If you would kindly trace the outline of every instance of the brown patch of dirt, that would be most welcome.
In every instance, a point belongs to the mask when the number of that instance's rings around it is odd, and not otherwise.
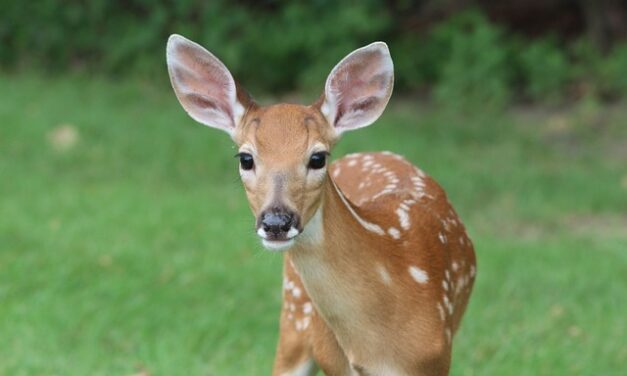
[[[563,218],[561,222],[562,226],[574,233],[598,236],[627,236],[627,214],[623,215],[599,214],[589,214],[587,215],[570,215]]]
[[[570,234],[574,236],[580,236],[596,238],[612,237],[627,238],[627,215],[607,214],[570,214],[558,219],[547,222],[517,221],[510,220],[506,223],[492,219],[486,219],[474,222],[477,230],[481,232],[492,233],[496,232],[500,235],[515,237],[519,239],[531,241],[543,238],[555,233]]]

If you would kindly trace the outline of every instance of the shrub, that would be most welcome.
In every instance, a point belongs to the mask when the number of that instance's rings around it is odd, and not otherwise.
[[[463,107],[473,106],[479,104],[485,109],[485,106],[497,108],[507,104],[511,96],[511,73],[508,65],[509,53],[503,38],[503,32],[497,27],[491,24],[478,12],[472,11],[457,16],[436,28],[433,33],[434,43],[442,45],[445,52],[435,87],[435,99],[442,103],[447,103]]]
[[[204,45],[222,59],[239,79],[254,87],[259,86],[269,90],[286,90],[316,84],[320,90],[320,82],[336,62],[349,51],[371,41],[384,32],[389,24],[384,2],[373,0],[359,2],[322,0],[311,2],[268,1],[255,2],[251,1],[233,2],[225,0],[184,0],[173,2],[169,0],[139,0],[117,1],[105,0],[71,1],[60,7],[57,0],[42,0],[35,3],[10,2],[4,7],[0,29],[0,67],[32,66],[52,72],[79,69],[113,75],[137,74],[149,77],[164,77],[164,57],[165,41],[170,33],[179,33]]]
[[[429,8],[422,2],[386,2],[382,0],[317,0],[308,2],[280,0],[243,0],[235,2],[224,0],[68,0],[61,7],[58,0],[41,0],[36,2],[4,2],[0,25],[0,69],[32,67],[54,72],[76,70],[113,76],[137,75],[166,83],[164,51],[168,34],[178,33],[198,42],[221,58],[237,78],[254,93],[302,90],[318,94],[329,71],[347,52],[376,40],[385,40],[390,46],[395,64],[397,90],[419,90],[431,93],[439,103],[469,107],[476,105],[498,108],[508,103],[514,95],[522,93],[535,100],[559,100],[569,87],[577,88],[577,97],[585,95],[615,96],[627,94],[627,44],[617,47],[606,58],[585,38],[570,48],[560,46],[551,38],[531,42],[507,32],[489,21],[477,10],[464,11],[432,27],[416,26],[417,13]],[[432,5],[438,7],[446,8],[445,3]]]
[[[564,51],[557,46],[554,40],[550,38],[546,38],[529,44],[518,53],[518,58],[526,94],[530,97],[536,100],[541,100],[556,101],[563,97],[565,87],[572,77],[571,66]]]
[[[599,63],[599,82],[600,90],[605,94],[613,96],[618,96],[627,94],[627,43],[623,43],[612,50],[608,57]]]
[[[374,40],[385,30],[389,22],[385,11],[374,1],[368,1],[352,4],[348,1],[334,2],[325,0],[311,3],[289,2],[276,13],[259,14],[255,26],[250,28],[247,34],[242,36],[244,50],[242,58],[237,62],[236,71],[244,82],[257,84],[265,89],[280,90],[289,90],[299,88],[307,90],[315,90],[319,95],[326,77],[335,64],[350,51]]]
[[[605,99],[610,98],[614,99],[627,94],[627,43],[620,44],[611,50],[607,56],[603,56],[599,49],[587,39],[582,39],[575,44],[572,49],[574,60],[572,64],[574,73],[575,80],[579,83],[580,91],[579,96],[584,96],[589,95]]]
[[[450,47],[445,41],[436,40],[430,35],[405,34],[393,41],[390,46],[393,54],[395,69],[395,88],[403,90],[424,90],[430,88],[440,79],[443,62],[448,58]]]

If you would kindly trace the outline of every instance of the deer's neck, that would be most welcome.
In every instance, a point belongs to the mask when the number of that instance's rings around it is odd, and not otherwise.
[[[330,176],[328,176],[325,185],[321,203],[317,211],[307,225],[301,237],[290,254],[298,265],[296,270],[305,272],[308,267],[318,267],[323,266],[330,267],[335,263],[343,260],[352,262],[355,260],[347,260],[364,253],[366,249],[358,247],[374,235],[379,236],[385,234],[380,226],[367,221],[358,213],[359,209],[353,207],[337,186]]]
[[[358,210],[351,205],[332,180],[328,176],[321,205],[314,217],[308,224],[299,240],[289,254],[294,266],[314,304],[327,323],[332,327],[341,341],[341,332],[350,332],[354,329],[345,325],[359,325],[358,312],[364,312],[366,307],[375,299],[368,284],[376,275],[378,266],[375,243],[381,238],[381,228],[377,225],[369,222],[360,216]]]

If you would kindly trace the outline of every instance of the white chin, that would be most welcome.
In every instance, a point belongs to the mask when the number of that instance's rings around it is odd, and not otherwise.
[[[294,243],[294,239],[291,239],[283,241],[274,241],[270,240],[262,239],[262,243],[265,248],[270,251],[282,251],[287,249],[291,247]]]

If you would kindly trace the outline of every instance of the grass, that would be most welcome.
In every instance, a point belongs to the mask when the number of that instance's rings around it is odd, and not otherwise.
[[[169,88],[135,83],[115,83],[71,77],[57,79],[0,75],[0,341],[0,375],[127,375],[145,372],[154,375],[269,375],[275,348],[280,300],[281,258],[262,252],[252,230],[252,221],[236,171],[233,148],[227,136],[193,123],[180,108]],[[407,156],[443,184],[475,241],[479,264],[477,285],[455,345],[452,375],[622,375],[627,358],[627,133],[625,109],[588,102],[563,110],[514,109],[501,114],[476,112],[459,116],[397,98],[375,126],[346,135],[334,153],[336,157],[350,151],[392,150]]]

